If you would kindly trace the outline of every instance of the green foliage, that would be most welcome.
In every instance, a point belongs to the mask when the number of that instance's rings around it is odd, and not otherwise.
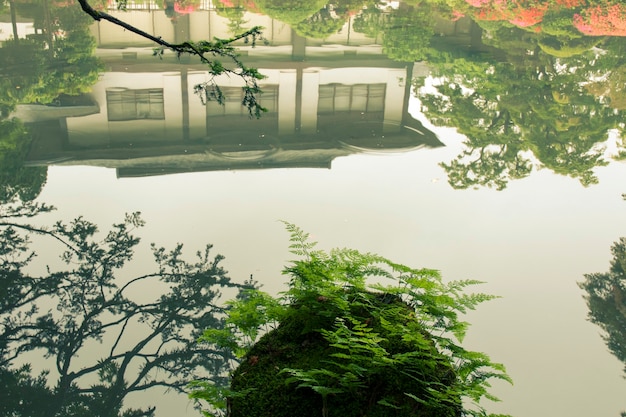
[[[217,38],[212,41],[186,42],[175,45],[167,45],[154,49],[154,56],[162,56],[166,48],[173,49],[180,56],[184,54],[190,54],[198,56],[201,62],[208,66],[209,80],[201,84],[194,86],[194,91],[200,98],[203,104],[209,101],[215,101],[219,104],[225,104],[225,98],[217,82],[217,77],[224,75],[232,75],[240,77],[245,83],[242,89],[244,93],[242,100],[242,105],[247,108],[251,117],[259,118],[267,109],[262,106],[258,100],[259,95],[263,92],[257,82],[265,78],[256,68],[247,67],[240,59],[236,47],[232,45],[237,41],[242,40],[246,43],[250,43],[254,47],[258,40],[263,40],[261,31],[262,27],[255,27],[232,38],[226,39]],[[225,65],[215,57],[227,58],[235,65],[235,69]]]
[[[591,322],[599,326],[603,331],[603,338],[612,354],[624,364],[624,372],[626,376],[626,338],[626,238],[622,237],[612,245],[611,251],[613,258],[610,263],[609,271],[604,273],[585,274],[585,280],[578,285],[586,292],[585,297],[589,310],[588,317]]]
[[[438,77],[434,92],[426,89],[417,89],[424,113],[434,125],[452,126],[466,136],[466,149],[452,161],[441,164],[448,174],[449,183],[455,188],[491,187],[500,190],[506,187],[510,180],[527,177],[536,168],[547,168],[558,174],[576,178],[584,187],[598,182],[593,169],[608,164],[601,145],[608,140],[608,131],[619,127],[620,115],[599,92],[596,97],[589,92],[593,89],[588,80],[604,78],[620,66],[619,52],[608,50],[604,53],[582,52],[588,46],[588,38],[573,38],[567,43],[554,44],[549,38],[530,34],[520,29],[502,28],[493,34],[489,42],[500,49],[488,53],[435,62],[433,75]],[[561,49],[561,59],[542,51],[549,45]],[[585,45],[581,50],[572,51],[562,46]]]
[[[341,17],[334,17],[328,5],[321,9],[311,16],[310,16],[296,24],[294,28],[300,36],[316,39],[324,39],[333,34],[337,33],[342,28],[346,21]]]
[[[211,341],[221,346],[227,347],[233,351],[237,358],[243,358],[256,341],[261,331],[268,332],[281,316],[283,308],[272,296],[257,289],[248,289],[240,292],[237,299],[227,302],[228,316],[225,321],[224,329],[206,329],[201,340]],[[248,282],[250,286],[255,287],[254,283]]]
[[[47,178],[47,167],[41,167],[23,166],[33,138],[27,128],[18,120],[14,118],[0,121],[0,203],[7,203],[18,199],[24,202],[32,201],[39,195]]]
[[[295,25],[313,15],[326,5],[326,0],[257,0],[255,3],[262,12],[275,19],[288,24]]]
[[[0,117],[7,117],[17,104],[31,103],[50,104],[62,95],[74,96],[89,92],[99,75],[104,69],[103,63],[93,55],[96,48],[96,40],[89,31],[90,19],[77,7],[57,7],[51,6],[47,13],[42,12],[45,8],[38,6],[32,12],[40,33],[29,35],[24,39],[12,39],[4,43],[0,51],[0,61],[2,65],[0,71]]]
[[[431,8],[428,4],[424,4],[417,7],[401,8],[391,14],[386,22],[383,37],[383,52],[391,59],[404,62],[412,62],[421,61],[426,58],[430,40],[434,34],[433,14]]]
[[[573,56],[580,55],[591,49],[595,46],[600,43],[600,39],[596,38],[589,38],[561,39],[550,37],[551,38],[539,39],[538,44],[542,51],[552,56],[559,58],[568,58]]]
[[[239,6],[231,7],[219,6],[215,9],[217,14],[226,18],[229,20],[228,27],[231,34],[235,35],[244,31],[244,25],[248,23],[243,17],[246,11],[243,7],[237,7]]]
[[[245,292],[244,297],[230,303],[224,331],[206,330],[201,343],[231,348],[238,353],[239,363],[233,374],[230,387],[224,389],[203,381],[193,383],[191,397],[208,403],[207,416],[222,416],[225,399],[229,404],[229,416],[307,416],[311,415],[372,416],[481,416],[487,413],[479,403],[483,398],[495,400],[487,391],[491,379],[510,380],[501,364],[493,363],[485,354],[467,350],[460,346],[469,324],[459,319],[461,314],[494,297],[489,295],[465,293],[466,287],[479,283],[472,280],[445,283],[437,270],[417,269],[392,262],[380,256],[349,249],[335,249],[328,252],[317,250],[309,235],[293,224],[285,223],[290,236],[290,251],[300,257],[285,268],[284,272],[289,278],[288,288],[276,299],[256,289]],[[464,408],[466,400],[472,405]]]
[[[609,271],[602,273],[585,274],[583,281],[578,283],[579,287],[585,291],[584,298],[588,307],[588,320],[602,329],[602,337],[611,353],[624,364],[623,372],[626,376],[626,329],[626,238],[622,237],[612,245],[611,252],[613,257],[610,263]],[[621,412],[621,416],[626,417],[626,412]],[[621,196],[626,200],[626,195]]]
[[[354,30],[372,38],[376,38],[383,32],[385,21],[385,15],[379,8],[370,6],[365,9],[354,18],[353,25]]]
[[[45,372],[33,377],[31,366],[27,364],[13,370],[9,370],[0,366],[0,405],[0,415],[10,417],[44,417],[48,415],[48,407],[54,399],[53,392],[47,387],[46,380],[49,373]],[[26,391],[29,395],[23,395]]]

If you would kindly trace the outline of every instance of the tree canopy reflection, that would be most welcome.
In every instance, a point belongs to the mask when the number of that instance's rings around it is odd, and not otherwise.
[[[39,195],[47,178],[47,167],[39,167],[25,166],[24,162],[26,158],[33,136],[25,125],[17,119],[0,120],[0,204],[9,202],[18,199],[22,201],[32,201]]]
[[[625,365],[623,371],[626,376],[626,238],[622,237],[612,245],[611,250],[613,257],[610,263],[609,271],[604,273],[584,274],[585,280],[579,283],[579,287],[585,291],[584,297],[589,308],[588,317],[589,321],[599,326],[603,331],[602,337],[611,353]],[[621,416],[626,417],[626,411],[622,411]]]
[[[625,364],[624,371],[626,376],[626,238],[622,237],[612,245],[611,251],[613,258],[610,263],[609,272],[585,274],[585,280],[578,285],[586,292],[585,297],[589,310],[588,317],[591,322],[599,326],[604,332],[603,338],[612,354]]]
[[[435,62],[433,89],[422,88],[424,80],[418,86],[418,94],[425,114],[435,125],[456,127],[458,131],[466,136],[465,149],[455,160],[441,164],[448,174],[450,184],[456,188],[483,186],[504,189],[509,180],[527,177],[534,168],[547,168],[558,174],[577,178],[585,187],[598,181],[593,169],[608,163],[603,148],[612,129],[622,130],[621,113],[589,80],[599,79],[610,80],[623,64],[623,43],[608,39],[600,43],[593,41],[600,49],[592,49],[567,57],[547,53],[541,43],[547,44],[546,36],[532,33],[513,27],[501,27],[491,33],[490,51],[477,54],[469,54]]]
[[[138,213],[131,214],[106,232],[100,232],[96,225],[80,217],[68,223],[58,222],[50,227],[39,226],[27,221],[34,215],[52,210],[49,206],[36,203],[6,204],[0,208],[0,389],[0,416],[121,416],[128,417],[153,416],[154,406],[131,410],[123,406],[127,394],[157,387],[181,391],[190,379],[211,378],[219,385],[231,355],[228,351],[197,343],[197,339],[205,328],[222,328],[221,308],[217,303],[223,289],[249,287],[231,282],[221,264],[222,256],[213,254],[210,244],[191,261],[184,259],[181,243],[170,250],[152,244],[153,266],[137,276],[129,276],[123,269],[132,261],[140,240],[135,231],[145,224]],[[45,264],[30,246],[37,242],[45,244],[47,258],[55,252],[60,258]],[[46,370],[24,362],[29,351],[49,359]]]
[[[16,118],[7,119],[19,104],[37,104],[51,106],[61,106],[72,102],[73,98],[89,91],[105,67],[95,55],[96,41],[89,31],[90,19],[77,7],[65,7],[48,1],[41,3],[12,3],[22,17],[32,19],[37,32],[24,38],[14,37],[5,41],[0,49],[0,80],[0,203],[6,203],[17,198],[22,201],[31,201],[39,195],[47,177],[47,167],[24,166],[24,162],[33,139],[32,130]]]
[[[64,7],[47,1],[40,4],[30,3],[20,3],[16,4],[20,16],[33,20],[37,33],[21,38],[14,37],[4,42],[0,52],[0,116],[6,117],[14,110],[16,105],[25,103],[58,104],[63,100],[60,96],[75,96],[89,91],[91,87],[98,79],[98,75],[104,68],[100,60],[94,56],[97,41],[89,31],[90,19],[75,5]]]

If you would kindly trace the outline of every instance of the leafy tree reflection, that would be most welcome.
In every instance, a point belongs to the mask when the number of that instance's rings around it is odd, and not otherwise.
[[[21,16],[33,19],[38,33],[29,35],[24,39],[11,39],[5,42],[0,51],[0,116],[6,118],[15,108],[17,104],[32,103],[49,104],[57,102],[60,95],[73,96],[88,92],[104,68],[103,64],[94,54],[96,47],[96,40],[89,31],[90,18],[77,7],[61,7],[45,2],[41,4],[24,3],[19,5],[18,11]]]
[[[102,62],[94,56],[96,41],[89,31],[90,18],[76,7],[63,7],[47,1],[42,3],[23,2],[15,5],[20,15],[32,19],[37,32],[22,39],[15,38],[5,41],[0,49],[0,205],[17,199],[29,203],[39,195],[47,179],[47,167],[33,167],[24,165],[33,137],[30,128],[17,119],[9,117],[18,104],[30,104],[61,105],[72,100],[72,96],[77,96],[87,92],[98,79],[99,74],[104,68]]]
[[[132,260],[140,240],[134,232],[145,224],[138,213],[131,214],[105,234],[100,233],[96,225],[80,217],[68,223],[58,222],[51,227],[41,227],[28,222],[27,218],[52,210],[48,205],[32,202],[28,204],[5,204],[0,210],[0,372],[0,414],[10,416],[70,416],[129,417],[152,416],[155,408],[123,409],[127,394],[157,387],[182,391],[188,381],[195,378],[212,378],[218,385],[224,376],[231,352],[196,343],[197,338],[206,328],[222,328],[221,309],[217,304],[222,289],[251,286],[232,283],[221,265],[222,255],[213,255],[209,244],[192,263],[184,259],[181,244],[170,250],[152,245],[155,265],[150,272],[129,279],[123,268]],[[23,355],[30,351],[51,359],[52,369],[35,374],[30,365],[23,365]],[[46,255],[56,250],[60,257],[57,264],[41,265],[29,244],[39,240],[46,245]],[[161,295],[147,296],[158,290]]]
[[[527,177],[535,167],[549,169],[556,173],[576,178],[585,186],[598,182],[593,169],[607,163],[602,147],[608,138],[608,130],[620,128],[620,112],[610,106],[604,95],[595,95],[589,87],[589,79],[607,78],[613,71],[618,51],[610,41],[600,45],[604,50],[591,49],[569,57],[558,57],[545,52],[540,42],[546,43],[546,34],[537,35],[518,28],[500,27],[490,33],[489,45],[492,49],[487,53],[467,53],[433,62],[437,79],[434,91],[422,88],[424,79],[416,83],[425,114],[435,125],[455,127],[467,137],[465,150],[451,162],[442,164],[449,176],[449,182],[455,188],[466,188],[483,186],[504,189],[510,180]]]
[[[18,199],[25,202],[32,201],[39,195],[47,178],[47,167],[39,167],[25,166],[24,163],[32,140],[32,136],[28,129],[18,119],[0,120],[0,204],[9,202]]]
[[[585,280],[578,285],[586,292],[585,298],[589,309],[589,320],[603,329],[605,333],[604,338],[612,354],[625,364],[624,372],[626,373],[626,238],[622,237],[611,248],[613,258],[611,262],[609,271],[605,273],[585,274]]]
[[[613,257],[611,261],[609,272],[603,273],[584,274],[585,280],[578,285],[586,292],[585,298],[589,310],[588,317],[591,322],[599,326],[604,332],[603,338],[612,354],[625,364],[624,371],[626,376],[626,238],[622,237],[614,243],[611,249]],[[626,417],[626,412],[622,412],[621,416]]]

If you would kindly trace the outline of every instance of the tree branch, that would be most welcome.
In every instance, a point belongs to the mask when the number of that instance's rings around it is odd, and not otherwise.
[[[37,234],[50,236],[63,244],[63,245],[76,254],[81,254],[81,252],[69,243],[60,237],[54,232],[46,229],[33,227],[33,226],[22,224],[10,222],[0,222],[0,227],[10,227],[22,229]]]
[[[136,34],[152,41],[164,47],[172,50],[178,53],[188,53],[198,55],[205,63],[209,62],[204,56],[205,53],[209,53],[221,55],[226,55],[239,64],[240,63],[234,54],[225,53],[224,46],[229,45],[239,40],[260,35],[260,27],[256,26],[249,30],[232,38],[224,40],[217,40],[215,43],[207,42],[198,43],[209,48],[199,48],[188,41],[180,44],[173,44],[139,29],[105,12],[97,11],[90,6],[86,0],[78,0],[83,11],[92,17],[94,20],[99,21],[103,19],[108,21]]]
[[[173,49],[174,45],[172,45],[158,37],[156,37],[133,26],[112,16],[107,13],[95,10],[88,4],[86,0],[77,0],[81,6],[82,10],[93,18],[94,20],[99,21],[103,19],[122,27],[128,30],[152,41],[168,48]]]
[[[251,43],[254,48],[257,39],[262,39],[260,26],[256,26],[240,34],[228,39],[215,39],[211,41],[185,42],[178,44],[173,44],[133,26],[104,12],[93,9],[86,0],[78,0],[83,11],[97,21],[106,20],[155,43],[161,46],[155,50],[155,55],[161,55],[164,48],[171,50],[180,55],[185,53],[198,56],[201,62],[208,65],[211,79],[205,83],[196,85],[195,90],[203,102],[214,100],[220,104],[224,104],[224,97],[214,78],[222,74],[231,74],[241,77],[246,84],[243,88],[244,94],[242,105],[248,108],[250,116],[260,117],[261,113],[268,112],[258,101],[256,95],[262,93],[256,81],[265,78],[257,69],[246,67],[239,58],[236,50],[231,44],[244,38],[247,44],[249,38],[253,39]],[[213,57],[227,57],[236,68],[227,68],[218,61],[207,58],[205,54],[209,54]]]

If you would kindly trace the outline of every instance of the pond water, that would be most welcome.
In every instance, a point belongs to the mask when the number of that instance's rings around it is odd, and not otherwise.
[[[182,241],[187,259],[210,243],[233,281],[242,283],[252,275],[268,292],[277,293],[286,285],[281,270],[292,257],[282,219],[310,232],[321,248],[346,247],[379,254],[406,265],[439,269],[445,280],[476,279],[484,282],[478,290],[500,296],[466,315],[472,325],[463,344],[504,364],[515,385],[493,382],[493,393],[503,401],[484,404],[488,411],[522,417],[617,416],[626,409],[626,308],[623,246],[612,247],[626,232],[626,166],[622,161],[626,94],[626,10],[622,3],[596,0],[386,2],[234,2],[128,3],[126,12],[104,2],[93,6],[170,42],[228,37],[254,26],[263,26],[264,40],[253,46],[239,41],[242,62],[264,74],[260,103],[269,110],[256,120],[241,105],[241,80],[235,76],[218,78],[226,103],[202,103],[193,86],[209,81],[208,69],[193,57],[153,56],[153,43],[103,20],[93,23],[74,2],[7,2],[0,14],[0,82],[2,198],[8,208],[13,197],[56,206],[55,212],[13,219],[3,207],[2,230],[11,222],[43,227],[81,217],[99,226],[98,240],[128,213],[140,211],[146,225],[134,233],[141,238],[133,260],[115,273],[118,286],[155,269],[148,243],[171,248]],[[132,338],[84,333],[85,341],[74,340],[91,306],[67,288],[35,296],[40,312],[28,317],[34,285],[12,277],[16,236],[3,235],[0,349],[5,398],[17,385],[10,373],[30,362],[32,379],[46,368],[49,388],[70,381],[85,389],[98,383],[98,361],[136,356],[125,377],[129,384],[155,356],[132,350]],[[143,393],[110,387],[115,404],[136,408],[156,407],[156,416],[200,415],[184,395],[158,384]],[[57,258],[66,248],[49,236],[33,233],[30,246],[39,255],[22,271],[36,277],[80,264],[79,258],[64,266]],[[141,282],[128,297],[146,306],[170,291],[170,285]],[[29,397],[4,399],[6,416],[47,415]],[[35,331],[24,324],[47,312],[69,326],[60,337],[39,321]],[[187,377],[184,364],[171,364],[159,372]],[[149,334],[150,327],[129,319],[132,336]],[[157,328],[164,316],[155,313],[143,323]],[[40,396],[61,408],[53,394],[32,390]],[[112,407],[93,415],[116,415]]]

